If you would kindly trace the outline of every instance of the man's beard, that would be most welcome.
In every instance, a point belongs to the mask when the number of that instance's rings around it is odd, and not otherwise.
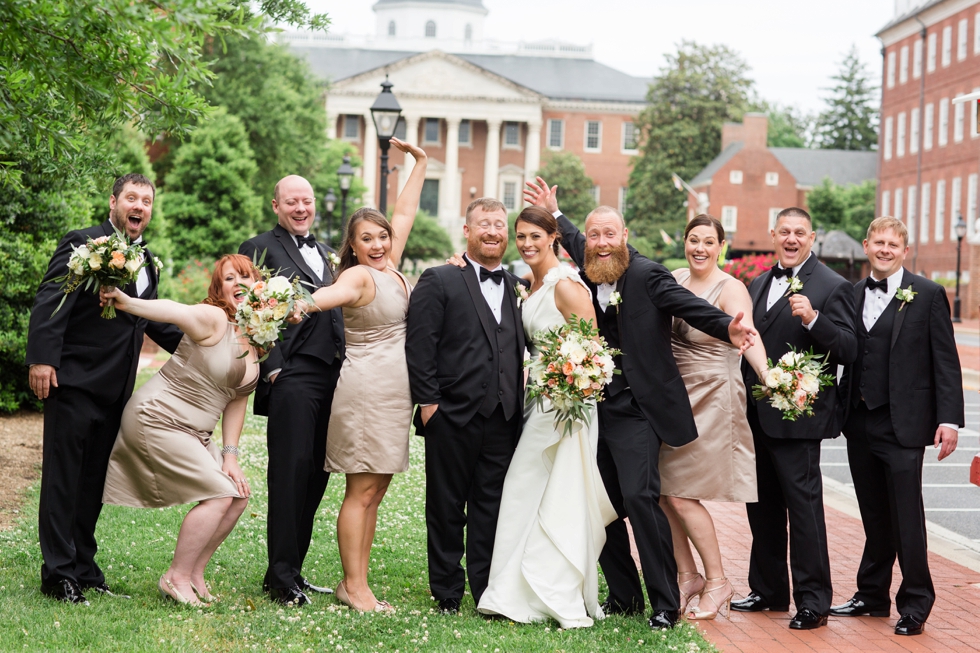
[[[599,259],[597,250],[587,247],[585,251],[585,264],[584,269],[587,276],[594,284],[614,284],[627,271],[629,264],[629,254],[626,243],[624,241],[619,248],[611,250],[609,259],[603,260]]]

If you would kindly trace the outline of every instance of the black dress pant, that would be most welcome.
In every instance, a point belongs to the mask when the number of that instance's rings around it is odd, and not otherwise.
[[[121,398],[112,404],[95,401],[88,393],[75,388],[53,388],[45,401],[41,488],[39,510],[39,538],[43,561],[41,572],[42,584],[48,586],[66,579],[74,579],[84,588],[105,582],[105,577],[94,559],[98,548],[95,536],[96,525],[102,508],[102,500],[109,457],[118,433],[125,399]]]
[[[866,536],[866,541],[857,576],[857,598],[875,609],[890,609],[889,593],[896,555],[902,572],[902,581],[895,598],[897,609],[901,615],[911,615],[921,622],[925,622],[935,601],[935,592],[928,565],[927,540],[922,492],[923,447],[903,447],[896,438],[888,404],[870,411],[862,400],[849,419],[845,429],[849,462]]]
[[[324,470],[327,434],[331,407],[341,365],[340,360],[328,365],[318,358],[297,354],[287,361],[270,389],[267,441],[269,455],[268,474],[268,509],[267,534],[269,563],[264,582],[266,588],[285,588],[300,584],[302,580],[302,566],[311,543],[314,520],[328,483],[329,473]]]
[[[463,427],[448,423],[438,409],[425,428],[426,513],[429,584],[435,600],[462,599],[467,578],[476,605],[487,587],[504,480],[516,447],[522,416],[518,414],[506,420],[499,404],[489,418],[477,414]],[[466,569],[460,564],[464,553],[464,527],[466,531],[465,541]]]
[[[787,516],[789,524],[788,539],[793,586],[793,601],[799,611],[806,607],[819,615],[828,615],[832,599],[832,585],[827,541],[820,462],[820,440],[776,439],[766,435],[759,424],[755,406],[748,406],[747,415],[755,442],[758,490],[758,502],[745,505],[753,539],[748,578],[750,589],[772,605],[789,605],[790,589],[787,568]]]
[[[629,516],[652,609],[657,610],[678,610],[680,605],[676,563],[674,559],[670,525],[659,504],[660,494],[659,454],[661,442],[628,389],[599,403],[599,435],[597,453],[597,463],[606,491],[619,517],[606,527],[606,542],[598,559],[609,588],[608,600],[622,609],[644,610],[643,594],[638,572],[630,551],[629,537],[624,518]]]

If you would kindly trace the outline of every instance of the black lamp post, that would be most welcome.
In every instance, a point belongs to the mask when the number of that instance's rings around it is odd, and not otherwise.
[[[332,246],[332,225],[333,213],[336,206],[336,196],[334,195],[333,188],[328,188],[327,194],[324,200],[324,204],[326,219],[326,235],[325,240],[328,245]]]
[[[370,109],[375,126],[381,152],[381,165],[379,210],[386,215],[387,201],[388,152],[390,147],[390,139],[394,136],[402,109],[391,91],[393,85],[388,81],[387,74],[385,81],[381,84],[382,90]]]
[[[954,226],[954,230],[957,238],[957,256],[955,298],[954,296],[952,323],[961,323],[961,306],[960,291],[961,269],[961,250],[962,242],[966,234],[967,226],[961,215],[959,215],[957,221]]]
[[[354,175],[354,171],[350,163],[350,155],[344,155],[342,164],[337,171],[341,193],[341,238],[344,238],[346,223],[346,206],[348,193],[350,189],[352,179]]]

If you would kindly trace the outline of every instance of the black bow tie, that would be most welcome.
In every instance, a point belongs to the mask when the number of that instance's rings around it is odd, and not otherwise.
[[[875,280],[872,276],[867,279],[866,289],[873,290],[877,289],[887,294],[888,288],[887,278],[879,281]]]
[[[493,281],[494,283],[499,285],[504,280],[504,273],[503,269],[498,269],[491,272],[485,268],[481,267],[480,270],[480,279],[481,283],[489,279]]]
[[[793,268],[782,268],[777,266],[773,268],[772,267],[773,279],[778,279],[784,277],[789,278],[793,278]]]
[[[305,236],[296,236],[297,244],[298,247],[306,246],[316,248],[316,241],[315,237],[312,233]]]

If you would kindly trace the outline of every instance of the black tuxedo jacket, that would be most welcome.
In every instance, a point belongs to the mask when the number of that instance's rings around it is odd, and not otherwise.
[[[256,391],[253,409],[256,415],[268,415],[268,404],[271,385],[265,379],[270,372],[282,368],[285,362],[295,355],[302,354],[321,359],[328,365],[343,354],[345,345],[342,308],[335,308],[329,311],[312,313],[296,325],[289,325],[285,331],[281,342],[276,343],[260,366],[260,378]],[[307,284],[307,289],[312,292],[333,282],[333,270],[326,258],[333,250],[317,241],[317,250],[324,259],[324,279],[319,279],[306,263],[293,236],[279,224],[273,230],[255,236],[241,245],[238,253],[257,260],[265,253],[264,266],[292,280],[297,276]]]
[[[406,354],[413,401],[418,404],[439,404],[438,410],[449,423],[461,426],[470,421],[479,409],[486,397],[486,380],[492,373],[491,323],[477,277],[470,265],[462,269],[451,264],[425,269],[412,293],[407,319]],[[526,286],[527,282],[505,271],[503,302],[511,302],[518,342],[516,351],[511,354],[519,356],[522,362],[526,344],[520,310],[517,306],[515,287],[518,282]],[[518,377],[514,379],[517,399],[516,414],[523,413],[523,364],[518,364]],[[415,417],[416,434],[425,436],[419,410]]]
[[[696,328],[724,342],[730,342],[728,327],[733,318],[681,286],[664,266],[648,259],[630,248],[630,263],[626,273],[618,280],[616,288],[622,299],[617,316],[621,342],[623,374],[640,409],[657,434],[664,442],[676,447],[693,441],[698,435],[686,387],[677,367],[671,348],[672,316],[680,317]],[[597,313],[602,310],[596,299],[596,285],[584,275],[585,237],[563,214],[558,220],[564,248],[583,272],[583,276],[592,292]]]
[[[119,310],[115,319],[102,319],[98,294],[80,288],[68,295],[57,315],[50,317],[63,297],[62,285],[51,280],[68,273],[67,264],[74,248],[83,244],[88,240],[115,233],[109,220],[100,225],[68,233],[59,243],[37,292],[29,323],[26,365],[47,364],[56,368],[59,387],[83,390],[100,403],[108,404],[132,394],[144,332],[163,348],[173,353],[184,334],[174,325],[150,321]],[[147,248],[149,284],[140,298],[153,299],[157,296],[158,272],[153,263],[152,253]],[[136,283],[124,289],[127,294],[136,296]]]
[[[814,415],[791,421],[782,419],[782,412],[772,407],[767,400],[756,402],[752,395],[752,388],[760,382],[756,373],[743,358],[742,371],[749,403],[755,405],[761,427],[770,438],[819,439],[838,437],[843,418],[844,397],[839,395],[836,379],[837,365],[849,365],[857,357],[857,338],[854,323],[854,290],[848,282],[812,255],[801,267],[798,277],[804,286],[799,294],[805,295],[819,315],[811,330],[805,328],[800,317],[793,316],[788,297],[782,296],[768,312],[766,307],[772,272],[766,272],[755,279],[749,287],[754,309],[753,319],[766,350],[767,355],[774,363],[794,346],[797,351],[809,351],[826,356],[827,373],[834,375],[835,385],[821,389],[814,406]]]
[[[941,423],[964,425],[964,403],[961,371],[945,288],[923,277],[904,270],[900,288],[911,288],[918,294],[895,315],[891,336],[891,346],[888,364],[888,392],[890,413],[896,436],[900,444],[907,447],[923,447],[933,444],[936,430]],[[867,279],[863,279],[854,285],[855,324],[862,322]],[[853,405],[860,399],[860,389],[847,381],[854,377],[849,367],[842,382]],[[896,296],[891,301],[902,304]]]

